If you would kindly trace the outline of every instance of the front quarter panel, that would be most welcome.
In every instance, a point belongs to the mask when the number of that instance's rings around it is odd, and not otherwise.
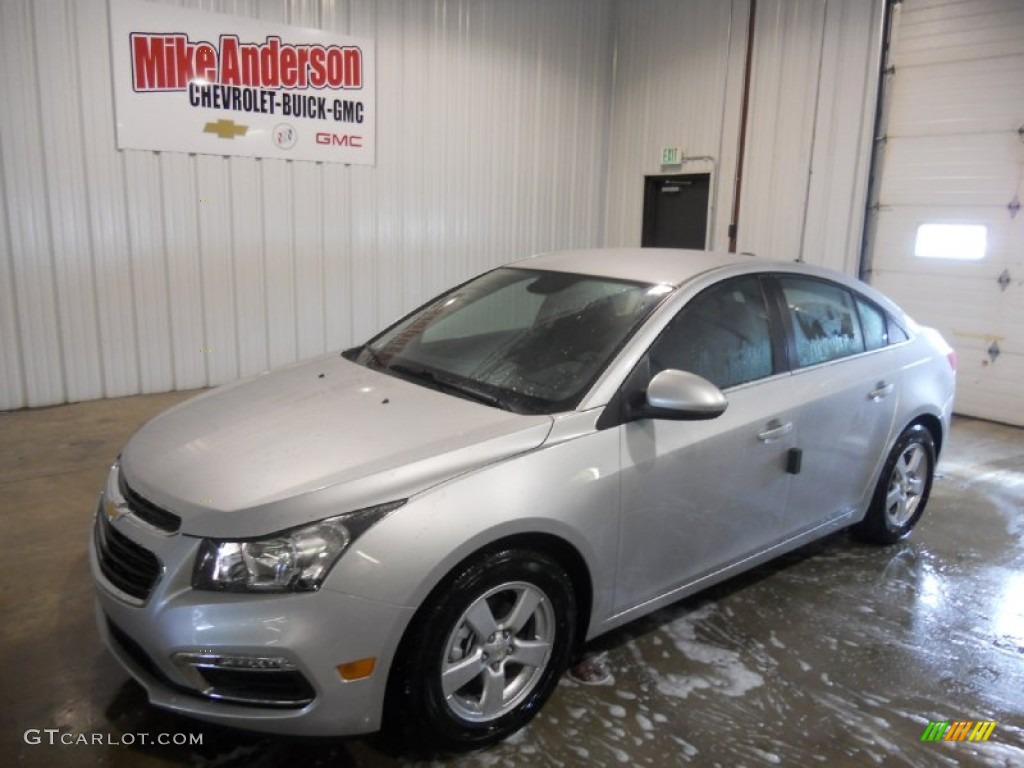
[[[613,592],[618,541],[619,464],[617,430],[595,431],[590,428],[577,437],[483,468],[420,494],[367,531],[339,561],[324,587],[367,599],[414,607],[419,606],[432,590],[460,561],[503,538],[524,534],[545,534],[563,539],[577,550],[590,570],[594,595],[590,624],[609,609]],[[597,412],[575,416],[589,423],[597,419]]]

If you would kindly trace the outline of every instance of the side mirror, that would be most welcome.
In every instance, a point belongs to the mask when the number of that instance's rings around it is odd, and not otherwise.
[[[641,410],[641,415],[649,418],[679,420],[705,420],[717,418],[727,409],[728,401],[723,393],[712,383],[696,374],[667,368],[654,376],[647,387],[644,404]]]

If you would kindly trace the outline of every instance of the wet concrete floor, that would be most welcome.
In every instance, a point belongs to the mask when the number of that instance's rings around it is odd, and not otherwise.
[[[602,638],[589,649],[592,663],[608,672],[601,684],[585,685],[567,677],[531,727],[493,749],[448,761],[452,766],[846,766],[1024,766],[1024,430],[957,418],[925,518],[906,542],[874,549],[839,534]],[[0,762],[6,766],[403,766],[400,747],[377,739],[297,740],[226,730],[156,710],[101,646],[94,625],[87,553],[94,503],[109,463],[137,426],[189,394],[180,392],[0,414],[0,540],[6,549],[0,573]],[[988,742],[921,742],[928,721],[996,721]],[[202,744],[160,746],[139,744],[141,733],[202,740]]]

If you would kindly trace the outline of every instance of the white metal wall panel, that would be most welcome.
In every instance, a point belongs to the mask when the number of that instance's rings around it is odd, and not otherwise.
[[[203,285],[200,274],[199,234],[197,213],[199,194],[195,180],[196,157],[177,153],[161,153],[159,159],[162,208],[160,214],[164,220],[164,241],[173,369],[172,388],[177,389],[197,388],[206,384],[205,369],[206,353],[201,351],[208,348],[203,311]]]
[[[355,342],[451,283],[532,251],[601,244],[612,69],[612,0],[437,0],[431,3],[399,0],[186,1],[194,7],[373,37],[377,44],[378,162],[373,168],[115,150],[107,9],[105,0],[7,0],[0,5],[0,79],[6,99],[0,118],[0,236],[0,409],[215,384]]]
[[[103,395],[113,397],[136,393],[140,388],[140,357],[136,325],[136,300],[132,288],[132,267],[129,249],[128,220],[124,164],[111,139],[114,130],[113,97],[108,81],[90,79],[88,74],[99,71],[110,71],[110,54],[108,46],[82,45],[79,40],[103,39],[107,32],[106,14],[94,12],[84,5],[72,4],[68,18],[75,35],[73,49],[76,54],[74,88],[81,106],[79,145],[84,160],[85,194],[89,214],[88,243],[76,243],[79,253],[92,255],[100,361],[102,366]]]
[[[738,248],[767,258],[802,261],[854,273],[858,267],[871,148],[871,127],[876,99],[883,5],[880,1],[849,3],[838,0],[761,0],[757,6],[747,157],[743,179]]]
[[[265,289],[267,301],[268,366],[275,368],[297,359],[297,331],[295,297],[295,259],[293,237],[294,206],[292,189],[294,169],[290,164],[261,161],[260,176],[262,196],[259,216],[262,224],[264,266],[266,277]],[[307,245],[304,237],[302,246]]]
[[[749,8],[747,0],[727,2],[716,0],[648,0],[618,4],[616,27],[616,60],[608,184],[606,238],[608,246],[641,244],[644,176],[665,173],[712,173],[713,189],[710,205],[715,206],[708,238],[711,248],[726,249],[734,186]],[[663,169],[660,163],[662,147],[680,146],[686,158],[710,157],[714,160],[687,162],[680,168]]]
[[[170,340],[171,331],[163,216],[160,165],[160,156],[154,153],[129,152],[123,154],[128,242],[131,281],[118,286],[119,302],[134,304],[137,336],[140,392],[155,392],[173,388],[174,378]],[[115,279],[115,275],[100,275],[100,282]]]
[[[89,229],[83,145],[76,132],[69,133],[68,128],[80,124],[80,93],[71,87],[62,98],[39,99],[39,127],[41,131],[46,188],[46,207],[48,211],[57,299],[59,306],[59,332],[65,370],[67,399],[78,400],[100,397],[103,393],[92,259],[88,244]],[[35,5],[33,37],[39,80],[44,83],[58,83],[77,69],[73,56],[75,32],[63,7],[47,3]],[[79,238],[85,239],[85,248],[79,248]]]
[[[0,81],[6,104],[0,115],[0,159],[4,173],[3,186],[8,232],[7,263],[2,266],[10,275],[14,293],[12,305],[16,308],[15,327],[19,338],[20,366],[24,382],[15,401],[4,391],[0,408],[63,402],[67,395],[61,335],[62,322],[55,287],[56,280],[50,223],[43,142],[39,129],[40,110],[32,12],[28,3],[1,3],[0,8],[0,56]],[[4,359],[0,364],[14,368],[18,363]],[[4,380],[14,377],[8,372]]]
[[[16,290],[12,277],[10,245],[10,238],[5,207],[0,207],[0,389],[7,393],[10,400],[23,403],[25,396],[23,380],[22,360],[17,329]],[[0,175],[4,172],[0,166]]]
[[[856,273],[863,226],[882,29],[883,0],[852,3],[839,0],[759,0],[756,6],[751,90],[737,247],[765,258],[798,259]],[[713,172],[710,248],[726,248],[735,184],[742,92],[750,6],[746,0],[732,2],[649,0],[618,5],[616,60],[608,188],[606,235],[608,245],[640,244],[644,176],[673,172]],[[710,155],[715,160],[686,163],[679,169],[659,166],[662,147],[680,146],[687,157]]]
[[[234,301],[236,319],[235,344],[240,376],[249,376],[266,369],[269,361],[267,323],[266,273],[263,254],[264,250],[263,225],[258,212],[262,206],[261,164],[245,158],[232,157],[228,159],[230,184],[230,217],[231,221]]]
[[[204,340],[201,355],[206,367],[205,373],[210,384],[222,384],[238,378],[238,357],[235,351],[237,309],[235,305],[233,285],[231,217],[223,215],[232,194],[230,180],[230,162],[228,158],[198,156],[195,163],[197,196],[198,251],[202,292],[202,315],[205,319]]]
[[[0,409],[220,383],[359,340],[447,285],[506,260],[544,249],[639,242],[644,174],[658,173],[661,147],[682,146],[686,157],[710,157],[683,165],[685,171],[713,173],[711,245],[724,248],[731,214],[749,0],[643,0],[443,0],[203,1],[187,5],[367,36],[378,43],[378,164],[373,168],[115,150],[106,2],[10,0],[2,5],[2,76],[9,108],[0,114],[0,167],[5,231],[0,250],[0,349],[3,368]],[[739,246],[766,256],[805,259],[851,270],[867,144],[858,141],[872,103],[875,19],[882,0],[854,4],[831,0],[760,0],[758,16],[753,99]],[[38,52],[56,40],[57,55],[40,63]],[[40,116],[38,131],[22,115]]]
[[[817,96],[818,106],[805,208],[801,254],[805,261],[830,267],[851,274],[858,274],[860,264],[880,62],[884,6],[883,0],[866,2],[829,2],[826,7],[820,78]]]
[[[821,68],[826,3],[822,0],[764,0],[757,5],[746,166],[744,170],[738,240],[738,248],[767,258],[791,260],[799,257],[805,206],[815,126],[816,96]]]
[[[1024,401],[1019,392],[1024,376],[1024,219],[1012,204],[1024,196],[1024,145],[1017,131],[1024,123],[1024,7],[1018,0],[908,0],[899,7],[894,23],[893,74],[871,268],[870,281],[902,303],[920,322],[937,327],[957,350],[959,362],[957,412],[1024,425]],[[981,261],[924,260],[913,255],[917,226],[931,222],[983,224],[988,230],[987,253]],[[1006,271],[1009,283],[1003,288],[997,279]]]

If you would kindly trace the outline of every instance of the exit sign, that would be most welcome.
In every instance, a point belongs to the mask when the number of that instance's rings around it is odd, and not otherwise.
[[[662,149],[661,164],[664,165],[677,165],[681,164],[681,152],[679,147],[666,147]]]

